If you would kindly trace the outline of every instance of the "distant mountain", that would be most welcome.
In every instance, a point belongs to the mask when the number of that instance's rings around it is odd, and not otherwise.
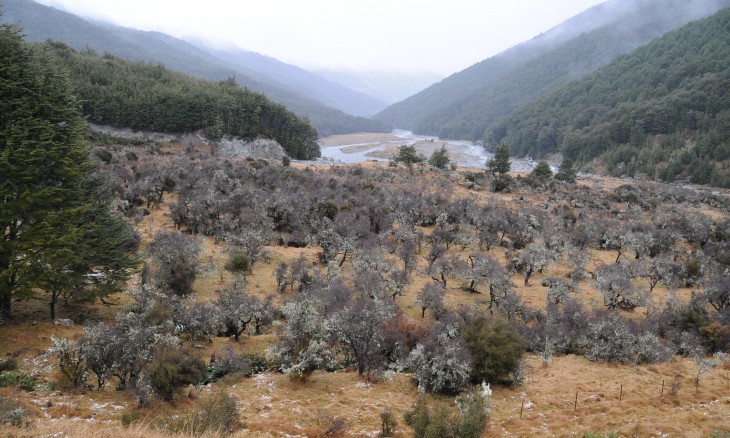
[[[253,52],[241,50],[226,51],[203,47],[202,48],[211,54],[229,63],[248,70],[250,77],[263,81],[276,81],[281,87],[294,90],[304,96],[352,115],[367,117],[371,116],[385,108],[387,103],[365,94],[357,91],[295,66],[289,65],[270,57]]]
[[[412,97],[389,107],[373,118],[400,128],[409,129],[422,134],[437,135],[444,138],[481,139],[485,130],[506,116],[571,80],[579,78],[667,32],[683,25],[692,20],[708,16],[724,7],[730,6],[730,0],[612,0],[594,7],[539,36],[451,76]]]
[[[359,72],[343,70],[317,70],[316,73],[330,80],[341,84],[349,88],[374,97],[389,104],[395,103],[405,99],[421,91],[442,79],[442,75],[431,73],[406,73],[384,72]]]
[[[77,49],[92,49],[100,53],[108,52],[126,59],[162,64],[171,69],[209,80],[223,80],[235,76],[237,83],[253,90],[264,93],[273,100],[283,104],[302,117],[307,117],[321,136],[361,131],[382,132],[388,129],[384,124],[361,117],[355,117],[298,94],[274,81],[266,82],[262,76],[250,77],[251,72],[236,65],[224,61],[189,43],[158,32],[147,32],[88,21],[71,14],[27,0],[0,0],[0,8],[4,13],[0,18],[0,23],[12,23],[22,26],[27,41],[44,41],[48,39],[61,41]]]
[[[645,174],[649,177],[671,181],[679,180],[730,187],[730,7],[706,19],[694,22],[661,37],[583,78],[569,83],[532,104],[514,113],[488,130],[484,140],[489,144],[508,143],[513,154],[540,157],[558,151],[582,164],[617,175]]]

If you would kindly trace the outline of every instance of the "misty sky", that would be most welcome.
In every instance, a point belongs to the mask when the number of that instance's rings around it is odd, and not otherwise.
[[[177,37],[203,39],[220,47],[235,45],[244,49],[259,52],[308,69],[347,69],[355,71],[390,71],[407,72],[428,71],[449,75],[541,33],[604,0],[296,0],[215,0],[197,1],[175,0],[38,0],[42,3],[77,14],[143,30],[157,30]]]

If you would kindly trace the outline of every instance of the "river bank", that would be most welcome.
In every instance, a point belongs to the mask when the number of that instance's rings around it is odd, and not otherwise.
[[[331,162],[348,163],[358,163],[368,161],[388,161],[397,154],[398,148],[403,145],[413,145],[419,153],[428,157],[436,150],[445,147],[449,153],[451,159],[457,166],[483,169],[487,161],[494,156],[485,150],[482,146],[471,141],[453,140],[442,140],[437,137],[421,136],[405,130],[395,130],[390,133],[361,133],[331,136],[319,140],[323,159]],[[529,171],[537,164],[531,160],[512,158],[512,170],[519,171]]]

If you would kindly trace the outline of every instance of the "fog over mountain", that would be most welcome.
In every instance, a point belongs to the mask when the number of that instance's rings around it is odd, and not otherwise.
[[[532,39],[474,65],[445,79],[412,97],[391,106],[377,115],[375,119],[422,134],[475,140],[480,139],[487,128],[521,106],[527,104],[568,81],[585,75],[663,34],[693,20],[704,17],[730,4],[729,0],[612,0],[595,7]]]
[[[317,70],[316,73],[328,79],[365,94],[373,96],[388,104],[392,104],[405,99],[419,92],[442,79],[442,75],[436,73],[426,72],[419,73],[381,72],[376,71],[368,72],[357,72],[349,70]]]
[[[323,136],[339,133],[364,131],[377,132],[389,129],[384,124],[346,113],[323,102],[336,100],[332,95],[346,96],[356,102],[345,105],[346,99],[342,98],[337,105],[351,109],[363,107],[361,114],[371,113],[385,105],[370,97],[365,96],[319,78],[319,90],[306,89],[296,84],[290,86],[257,71],[217,57],[190,43],[159,32],[142,31],[85,19],[29,0],[0,0],[0,7],[3,12],[0,22],[21,25],[26,41],[43,41],[50,39],[63,42],[79,50],[91,49],[101,53],[107,52],[127,59],[163,64],[169,68],[209,80],[223,80],[234,76],[238,84],[263,93],[275,101],[285,105],[300,116],[307,117]],[[295,67],[276,62],[271,63],[278,67],[299,72],[305,77],[315,76]],[[330,84],[333,90],[328,90],[326,84]],[[357,103],[358,98],[363,104]]]
[[[339,83],[328,80],[321,76],[292,65],[286,64],[271,57],[257,53],[239,49],[217,50],[209,47],[201,46],[207,52],[223,60],[246,70],[250,76],[262,81],[274,81],[281,87],[290,89],[302,95],[352,115],[368,117],[373,115],[386,107],[388,103],[377,99],[372,94],[351,89]]]

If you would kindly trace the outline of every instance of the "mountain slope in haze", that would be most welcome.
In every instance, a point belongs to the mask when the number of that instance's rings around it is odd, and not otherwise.
[[[508,143],[513,154],[540,157],[558,151],[582,164],[591,162],[615,175],[645,174],[649,177],[671,181],[686,178],[691,182],[730,187],[730,7],[706,19],[691,23],[648,44],[581,79],[572,82],[508,117],[488,131],[484,141],[490,144]]]
[[[250,77],[244,69],[225,62],[189,43],[158,32],[146,32],[105,24],[90,22],[79,17],[29,0],[0,0],[0,8],[3,12],[0,22],[17,24],[23,28],[27,41],[44,41],[48,39],[60,41],[80,50],[89,48],[101,53],[107,52],[128,59],[163,64],[171,69],[209,80],[224,80],[234,75],[238,84],[259,92],[286,106],[300,116],[308,118],[322,136],[361,131],[382,132],[388,128],[381,123],[361,117],[352,116],[297,94],[275,83],[267,83]]]
[[[289,65],[270,57],[253,52],[241,50],[218,50],[202,47],[207,51],[218,58],[249,71],[251,77],[261,80],[272,80],[278,82],[281,87],[294,90],[308,98],[316,100],[326,105],[356,116],[369,117],[385,108],[388,104],[375,98],[356,91],[295,66]]]
[[[439,74],[426,72],[420,73],[375,72],[358,72],[343,70],[317,70],[316,73],[330,80],[341,84],[349,88],[374,97],[390,105],[405,99],[423,90],[445,77]]]
[[[529,103],[570,80],[578,78],[655,38],[694,19],[705,17],[730,4],[730,0],[613,0],[594,7],[537,37],[455,74],[410,98],[391,106],[373,118],[420,133],[450,138],[480,139],[487,128],[521,106]]]

